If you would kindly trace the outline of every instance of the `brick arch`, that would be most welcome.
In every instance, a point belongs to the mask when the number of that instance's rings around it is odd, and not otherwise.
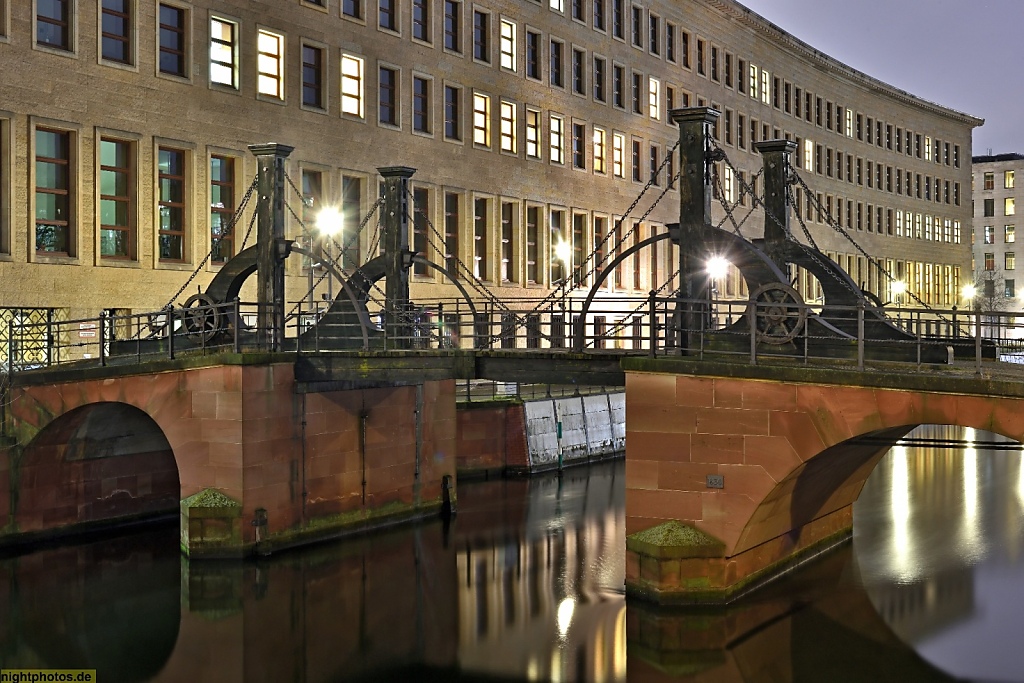
[[[175,511],[181,494],[178,469],[172,449],[159,425],[140,409],[125,403],[104,401],[75,408],[50,421],[22,450],[17,469],[19,487],[13,508],[14,522],[20,532],[32,532],[84,524],[132,519]]]
[[[789,384],[794,402],[780,405],[769,411],[770,453],[762,454],[763,463],[772,462],[776,469],[770,485],[767,481],[760,498],[753,494],[749,517],[736,537],[733,553],[744,552],[788,533],[794,546],[801,546],[800,531],[812,522],[847,511],[841,518],[850,518],[850,509],[871,472],[893,443],[919,425],[930,424],[969,427],[993,432],[1018,441],[1024,441],[1024,399],[925,393],[887,389]],[[749,461],[756,466],[758,459],[754,453]],[[837,526],[846,523],[846,519],[835,519]]]

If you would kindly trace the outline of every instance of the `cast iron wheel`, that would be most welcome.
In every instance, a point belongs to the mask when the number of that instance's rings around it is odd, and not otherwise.
[[[795,289],[782,283],[768,283],[751,292],[750,303],[755,306],[755,323],[758,342],[776,345],[788,343],[797,337],[806,324],[807,309],[801,296]]]
[[[187,334],[197,338],[204,343],[210,341],[221,328],[221,312],[216,308],[217,302],[210,296],[204,293],[198,293],[189,297],[182,306],[182,324]]]

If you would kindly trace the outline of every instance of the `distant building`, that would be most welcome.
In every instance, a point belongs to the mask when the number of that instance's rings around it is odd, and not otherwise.
[[[0,309],[35,307],[63,317],[93,316],[103,309],[146,311],[162,307],[199,267],[184,297],[206,283],[242,244],[252,207],[230,232],[226,228],[256,171],[246,145],[271,141],[296,147],[287,164],[289,178],[314,207],[305,211],[296,193],[290,198],[289,236],[307,241],[297,218],[313,223],[316,207],[341,203],[343,240],[348,240],[377,200],[377,166],[414,166],[412,246],[438,264],[460,262],[500,294],[544,295],[611,233],[616,242],[603,248],[606,255],[647,238],[678,218],[676,189],[641,221],[648,199],[664,191],[678,164],[662,165],[678,134],[667,113],[674,108],[709,105],[723,112],[714,134],[736,169],[718,163],[722,200],[750,210],[743,183],[756,185],[761,163],[753,142],[786,137],[798,145],[794,161],[812,193],[795,188],[795,208],[818,244],[863,286],[886,300],[893,298],[888,279],[869,266],[861,248],[925,302],[942,308],[955,304],[970,257],[960,234],[971,218],[964,191],[970,179],[971,133],[981,120],[920,99],[861,73],[818,51],[732,0],[628,3],[623,0],[377,0],[162,0],[151,2],[88,0],[0,1],[0,278]],[[663,248],[623,263],[607,284],[609,293],[644,294],[665,284],[675,270],[671,249]],[[418,267],[412,276],[414,297],[454,296],[439,273]],[[288,300],[307,296],[307,263],[289,263]],[[371,251],[374,217],[342,260],[350,268]],[[744,297],[745,289],[734,269],[717,288],[723,296]],[[619,230],[616,223],[649,181],[648,196]],[[749,238],[761,235],[759,211],[741,228]],[[856,246],[828,225],[828,216],[856,238]],[[809,300],[817,290],[802,273],[798,284]]]
[[[972,273],[983,304],[993,304],[1001,311],[1024,311],[1019,297],[1024,293],[1021,289],[1024,280],[1017,275],[1016,258],[1018,251],[1016,240],[1016,207],[1018,198],[1024,199],[1024,194],[1017,187],[1016,176],[1021,175],[1024,180],[1024,155],[1016,153],[1001,154],[972,157],[973,169],[972,191],[974,211],[972,248],[973,252]]]

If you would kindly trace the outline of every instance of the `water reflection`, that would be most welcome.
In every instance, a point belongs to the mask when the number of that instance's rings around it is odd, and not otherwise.
[[[1020,558],[1024,511],[1024,479],[1018,451],[992,450],[993,436],[977,432],[969,449],[940,447],[961,432],[935,429],[914,433],[879,464],[855,505],[855,541],[730,608],[671,611],[624,599],[624,491],[622,462],[535,479],[460,484],[459,513],[450,528],[438,522],[286,554],[253,564],[185,562],[179,558],[174,527],[0,560],[0,665],[6,667],[97,668],[103,681],[521,680],[526,681],[946,681],[954,675],[1014,681],[1024,669],[1016,636],[1024,622],[1024,594]]]

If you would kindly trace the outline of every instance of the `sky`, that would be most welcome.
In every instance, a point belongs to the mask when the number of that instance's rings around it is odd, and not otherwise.
[[[984,119],[986,124],[974,130],[973,155],[1024,151],[1024,63],[1020,51],[1020,31],[1024,23],[1024,0],[738,0],[742,4],[813,47],[858,70],[929,101]]]

